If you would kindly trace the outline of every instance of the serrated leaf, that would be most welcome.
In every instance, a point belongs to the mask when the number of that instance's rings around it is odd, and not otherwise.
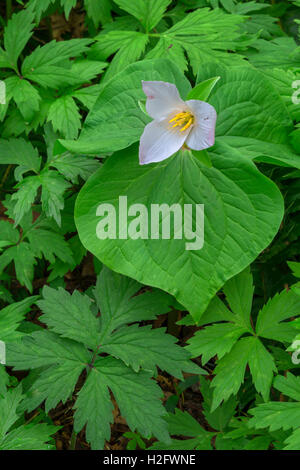
[[[63,197],[65,190],[70,186],[61,175],[54,171],[49,170],[44,172],[39,175],[39,177],[42,187],[42,193],[41,198],[43,209],[48,217],[53,217],[57,224],[61,226],[61,211],[64,207],[64,197]]]
[[[45,423],[39,423],[41,424],[27,425],[23,425],[17,428],[12,430],[3,440],[0,444],[0,450],[26,450],[30,451],[37,450],[55,450],[55,445],[46,443],[53,440],[51,436],[56,433],[59,429],[58,427],[49,425]]]
[[[32,32],[34,25],[34,16],[31,8],[27,8],[22,10],[18,13],[13,14],[11,19],[8,22],[6,27],[4,31],[4,45],[8,59],[12,68],[17,69],[17,61],[21,53],[32,34]]]
[[[202,356],[202,364],[205,364],[216,355],[217,355],[220,360],[225,354],[229,352],[237,341],[239,337],[243,335],[247,330],[240,326],[228,323],[224,324],[223,323],[210,326],[202,330],[198,330],[193,337],[189,340],[189,344],[186,349],[191,353],[192,357]]]
[[[163,15],[171,0],[135,0],[135,2],[128,0],[115,0],[119,7],[131,14],[139,20],[142,24],[147,32],[153,29],[161,19]]]
[[[100,2],[97,0],[84,0],[84,3],[88,16],[94,23],[97,28],[100,22],[103,25],[107,23],[112,21],[111,11],[112,7],[111,0],[103,0]]]
[[[160,389],[148,373],[142,371],[137,374],[115,359],[110,357],[105,358],[99,358],[95,363],[95,369],[99,374],[99,378],[112,392],[119,406],[121,414],[126,420],[131,430],[136,430],[143,436],[149,436],[153,435],[162,440],[168,442],[169,440],[166,423],[161,419],[165,412],[161,402],[162,393]]]
[[[0,312],[0,340],[6,342],[10,342],[15,340],[21,337],[22,333],[17,330],[25,316],[30,310],[31,305],[37,300],[38,296],[28,297],[21,301],[12,304],[3,308]]]
[[[20,176],[28,171],[32,171],[36,173],[39,171],[41,162],[37,149],[34,148],[30,142],[22,138],[16,139],[12,138],[8,140],[2,139],[0,143],[0,164],[14,164],[19,165],[22,169],[22,173],[18,172]]]
[[[142,55],[149,40],[148,35],[139,32],[131,31],[112,31],[106,34],[103,33],[97,36],[97,44],[93,47],[94,51],[100,51],[100,60],[104,48],[108,48],[109,52],[114,52],[118,51],[115,55],[110,64],[108,70],[105,74],[104,81],[107,81],[125,68],[130,64],[138,60]],[[104,57],[108,54],[106,53]]]
[[[22,79],[18,77],[10,77],[9,80],[11,80],[10,86],[12,87],[12,96],[17,106],[25,121],[26,122],[31,122],[39,109],[41,97],[38,91],[30,82],[25,79]]]
[[[3,246],[16,244],[19,240],[20,236],[19,231],[15,228],[14,227],[12,223],[6,220],[0,220],[0,238],[1,242],[5,242],[1,245]]]
[[[90,353],[87,352],[83,345],[67,339],[62,339],[56,334],[44,330],[35,332],[29,335],[24,336],[20,342],[8,344],[7,359],[7,364],[13,364],[16,370],[28,369],[33,369],[44,366],[48,366],[56,364],[63,364],[67,361],[73,361],[74,365],[81,364],[83,368],[90,359]]]
[[[111,332],[127,323],[130,323],[154,319],[156,316],[170,311],[171,299],[168,295],[160,291],[148,292],[135,296],[142,286],[137,282],[132,279],[117,274],[105,267],[103,267],[100,274],[97,279],[97,283],[94,293],[101,315],[101,319],[102,339],[108,338]]]
[[[34,201],[36,196],[37,191],[40,186],[40,180],[34,176],[29,176],[22,180],[17,186],[17,192],[12,195],[12,201],[17,201],[14,207],[15,219],[15,224],[18,225],[22,219],[24,215],[29,212]]]
[[[88,46],[92,41],[91,39],[85,38],[83,39],[73,39],[65,41],[57,41],[53,40],[42,46],[38,46],[33,52],[24,59],[22,66],[22,74],[25,76],[30,73],[38,71],[39,67],[57,65],[61,65],[70,58],[79,56],[88,50]]]
[[[86,438],[91,444],[93,449],[103,449],[105,440],[109,440],[111,433],[110,425],[113,421],[113,406],[111,401],[108,387],[107,387],[97,369],[93,367],[90,372],[88,377],[78,396],[75,407],[76,411],[74,417],[74,428],[77,433],[86,425]]]
[[[216,376],[211,384],[214,389],[214,396],[212,406],[212,412],[218,407],[222,400],[226,400],[232,395],[236,395],[243,381],[247,364],[249,363],[250,369],[253,379],[254,384],[258,392],[262,393],[265,400],[267,399],[273,377],[273,373],[276,369],[274,361],[272,357],[256,337],[246,337],[239,340],[234,346],[229,353],[220,360],[215,370]]]
[[[81,122],[80,115],[78,109],[74,100],[71,96],[63,96],[56,99],[51,105],[49,109],[48,117],[48,121],[52,122],[54,131],[58,131],[64,136],[68,139],[72,139],[77,137],[79,128],[81,127]]]
[[[274,381],[274,387],[282,393],[288,397],[292,398],[292,399],[297,401],[300,402],[300,378],[295,376],[292,374],[288,372],[286,376],[285,377],[280,375],[277,376]]]
[[[295,336],[295,329],[292,323],[283,321],[300,314],[300,296],[291,290],[288,291],[284,290],[282,292],[277,294],[265,304],[259,313],[256,325],[256,330],[258,335],[269,339],[276,339],[277,341],[288,342],[292,342]]]
[[[43,255],[50,263],[54,263],[56,257],[57,258],[66,263],[72,264],[74,263],[73,254],[69,247],[67,242],[59,233],[41,228],[36,228],[28,232],[26,236],[30,243],[32,251],[36,257],[41,258]]]
[[[119,329],[108,338],[102,342],[101,349],[115,357],[123,360],[127,366],[129,365],[137,372],[142,369],[154,372],[156,365],[161,369],[178,378],[183,380],[182,371],[196,373],[203,373],[204,371],[195,364],[188,361],[190,357],[189,353],[185,354],[185,350],[175,344],[176,339],[170,335],[166,334],[164,328],[156,329],[151,329],[151,325],[140,328],[136,325],[124,327]]]
[[[0,256],[0,271],[4,269],[14,259],[16,274],[17,278],[21,284],[26,286],[26,288],[32,293],[32,283],[34,275],[34,266],[36,263],[35,257],[30,248],[30,246],[26,241],[15,246],[7,248],[5,252]]]
[[[99,162],[91,158],[82,156],[74,155],[69,153],[65,153],[56,158],[50,163],[51,167],[55,168],[63,175],[68,179],[74,183],[78,183],[78,176],[85,180],[93,173],[99,168]]]
[[[75,290],[71,296],[68,292],[61,288],[56,290],[46,286],[43,289],[43,300],[38,301],[38,305],[44,314],[42,317],[50,329],[64,337],[72,339],[84,344],[93,349],[98,348],[100,337],[100,328],[99,321],[91,312],[91,299]]]
[[[255,408],[249,411],[251,415],[253,415],[249,422],[249,426],[256,428],[269,428],[270,431],[274,431],[280,429],[286,430],[289,429],[296,429],[299,427],[300,415],[300,403],[296,402],[271,402],[260,404]]]

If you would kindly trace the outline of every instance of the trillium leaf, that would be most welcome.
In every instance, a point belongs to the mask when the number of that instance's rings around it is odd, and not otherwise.
[[[208,168],[200,163],[190,152],[180,152],[174,156],[156,165],[139,166],[136,146],[111,156],[100,170],[91,177],[81,191],[77,200],[75,211],[75,219],[81,240],[85,247],[113,270],[129,276],[143,283],[157,287],[170,293],[189,310],[197,322],[212,298],[227,280],[248,266],[271,241],[279,228],[283,213],[283,204],[281,195],[276,186],[256,169],[255,165],[248,159],[241,156],[237,158],[234,152],[223,157],[213,158],[213,168]],[[112,203],[118,215],[119,199],[122,195],[127,196],[128,207],[136,203],[144,204],[150,214],[152,204],[180,204],[184,214],[184,204],[204,204],[204,244],[202,249],[186,250],[186,239],[174,239],[172,229],[170,239],[125,239],[98,239],[96,233],[96,227],[101,218],[95,214],[100,203]],[[132,222],[132,217],[128,217],[128,222]],[[124,216],[124,209],[119,212]]]
[[[65,140],[61,141],[64,147],[75,153],[95,154],[101,152],[113,152],[126,147],[139,140],[145,126],[150,120],[140,108],[139,100],[145,100],[145,95],[142,89],[142,81],[163,81],[174,83],[177,87],[181,96],[186,97],[191,88],[189,82],[181,73],[177,66],[165,59],[157,59],[140,62],[129,66],[114,79],[108,82],[101,92],[86,120],[82,133],[77,141]]]
[[[207,101],[209,97],[211,92],[216,84],[220,79],[221,77],[217,76],[219,77],[214,77],[212,78],[199,83],[191,90],[187,97],[188,100],[195,99],[205,101]]]
[[[216,130],[216,144],[213,149],[217,154],[232,153],[232,149],[236,150],[242,155],[256,160],[281,166],[291,166],[300,168],[300,159],[289,143],[289,135],[293,128],[289,113],[284,101],[271,82],[260,72],[248,66],[240,66],[229,69],[214,63],[209,63],[200,68],[198,79],[200,81],[206,80],[215,75],[219,75],[221,78],[211,91],[209,102],[216,109],[218,116]]]

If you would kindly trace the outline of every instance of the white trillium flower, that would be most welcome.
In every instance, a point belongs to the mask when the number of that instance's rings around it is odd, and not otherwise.
[[[147,97],[146,106],[147,113],[153,118],[152,122],[146,125],[140,140],[139,155],[140,164],[145,164],[163,161],[175,153],[182,147],[184,143],[190,148],[199,151],[210,147],[214,145],[215,133],[215,127],[217,114],[213,106],[205,102],[198,100],[189,100],[185,102],[181,99],[178,91],[175,85],[167,82],[159,81],[142,81],[143,90]]]

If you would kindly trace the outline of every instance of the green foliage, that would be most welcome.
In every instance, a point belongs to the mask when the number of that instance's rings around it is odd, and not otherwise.
[[[39,424],[26,424],[18,425],[19,415],[17,409],[23,399],[21,385],[14,389],[9,389],[0,395],[0,450],[55,450],[55,445],[46,443],[52,440],[51,435],[58,431],[57,427],[43,423]]]
[[[273,378],[273,373],[277,371],[273,357],[263,343],[263,339],[269,339],[285,343],[291,343],[295,336],[295,325],[285,320],[300,315],[300,297],[291,290],[282,292],[271,299],[258,313],[255,328],[251,316],[253,289],[252,277],[248,269],[225,283],[223,290],[230,309],[217,297],[213,299],[201,320],[201,325],[213,324],[198,331],[189,341],[188,349],[194,357],[202,355],[202,364],[207,363],[213,356],[218,355],[218,364],[214,371],[216,375],[212,382],[214,390],[212,410],[216,409],[222,400],[226,400],[232,395],[236,395],[243,381],[247,364],[249,367],[253,382],[257,392],[261,393],[264,401],[268,401],[269,393]]]
[[[43,313],[42,320],[48,326],[48,330],[34,332],[23,337],[21,341],[8,344],[7,362],[18,370],[44,367],[23,401],[23,409],[30,411],[45,400],[46,412],[55,407],[60,400],[64,402],[70,397],[81,374],[86,370],[87,378],[78,395],[75,405],[75,431],[79,432],[87,423],[86,436],[94,449],[103,448],[104,440],[110,438],[110,426],[113,407],[109,399],[109,389],[113,392],[121,411],[133,432],[136,428],[142,435],[150,436],[152,434],[161,439],[169,439],[163,418],[164,410],[160,402],[161,391],[150,377],[155,373],[156,365],[179,378],[182,378],[182,371],[201,373],[202,369],[190,362],[188,353],[175,344],[175,339],[160,329],[151,330],[148,326],[139,327],[137,322],[154,318],[158,314],[168,311],[167,298],[158,293],[144,294],[131,298],[140,286],[135,282],[104,269],[99,277],[94,294],[95,299],[75,291],[72,296],[63,289],[56,290],[48,287],[43,288],[43,299],[37,302]],[[144,310],[145,294],[148,302],[153,298],[152,306],[157,306],[150,311]],[[100,318],[96,316],[92,306],[95,301],[101,312]],[[108,297],[107,293],[110,286],[115,290],[115,297]]]
[[[6,0],[0,7],[0,450],[46,450],[61,449],[111,448],[171,450],[300,450],[300,377],[299,373],[300,315],[300,135],[299,0]],[[140,166],[138,160],[138,142],[152,118],[141,81],[161,81],[175,84],[182,99],[209,102],[217,112],[215,144],[203,150],[188,149],[186,145],[163,162]],[[187,238],[183,219],[184,237],[143,239],[141,212],[127,218],[137,238],[98,239],[96,227],[106,219],[96,213],[100,204],[107,203],[117,208],[116,234],[126,212],[118,209],[119,196],[127,196],[127,206],[140,203],[150,213],[153,204],[178,204],[183,213],[186,204],[204,204],[204,243],[196,249],[186,249],[186,244],[199,240]],[[162,213],[158,225],[161,230],[170,215]],[[53,425],[51,416],[65,417],[57,420],[63,429]],[[194,229],[198,218],[193,213],[190,221]],[[198,116],[191,124],[198,127]]]
[[[132,147],[128,150],[115,153],[105,164],[88,182],[77,199],[75,217],[80,236],[85,246],[107,265],[144,283],[162,288],[171,294],[190,311],[197,322],[213,295],[223,284],[225,279],[235,274],[251,262],[273,237],[276,232],[282,216],[281,199],[276,187],[261,174],[256,169],[248,159],[241,157],[237,167],[235,158],[230,156],[213,158],[214,168],[207,168],[191,155],[180,152],[172,158],[153,167],[139,166],[136,160],[136,148]],[[182,204],[191,202],[201,204],[209,200],[211,213],[205,214],[206,237],[207,242],[200,251],[186,251],[186,239],[154,240],[140,238],[136,239],[99,240],[95,234],[99,218],[95,216],[100,199],[110,203],[116,200],[124,193],[128,198],[128,207],[139,199],[151,212],[151,205],[161,201]],[[261,211],[261,195],[263,191],[265,201],[263,215]],[[257,241],[249,247],[248,237]],[[154,259],[147,258],[150,251]],[[191,262],[194,268],[192,274],[190,268]],[[168,181],[172,181],[173,185],[169,188]],[[151,186],[156,183],[155,192]],[[128,187],[128,179],[133,183]],[[235,234],[233,239],[231,234],[234,229]],[[179,261],[173,264],[174,257]],[[144,188],[150,188],[148,194]],[[232,206],[232,197],[236,201]],[[238,217],[239,225],[235,225]],[[218,219],[218,225],[213,224]],[[130,265],[126,259],[131,259]],[[227,259],[226,266],[223,259]]]

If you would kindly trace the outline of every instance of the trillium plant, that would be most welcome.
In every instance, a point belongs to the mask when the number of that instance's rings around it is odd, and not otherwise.
[[[215,135],[215,129],[217,114],[213,106],[208,103],[198,100],[189,100],[184,102],[180,96],[177,87],[171,83],[160,81],[142,81],[143,91],[147,97],[146,104],[146,111],[153,120],[151,123],[147,124],[141,137],[139,149],[139,158],[140,164],[148,164],[162,161],[169,157],[176,152],[184,145],[190,148],[198,151],[206,149],[214,145]]]
[[[158,450],[150,462],[195,463],[196,450],[300,450],[300,72],[299,0],[0,0],[0,459],[2,450],[106,450],[101,463],[136,466],[137,456],[118,457],[119,450]]]

